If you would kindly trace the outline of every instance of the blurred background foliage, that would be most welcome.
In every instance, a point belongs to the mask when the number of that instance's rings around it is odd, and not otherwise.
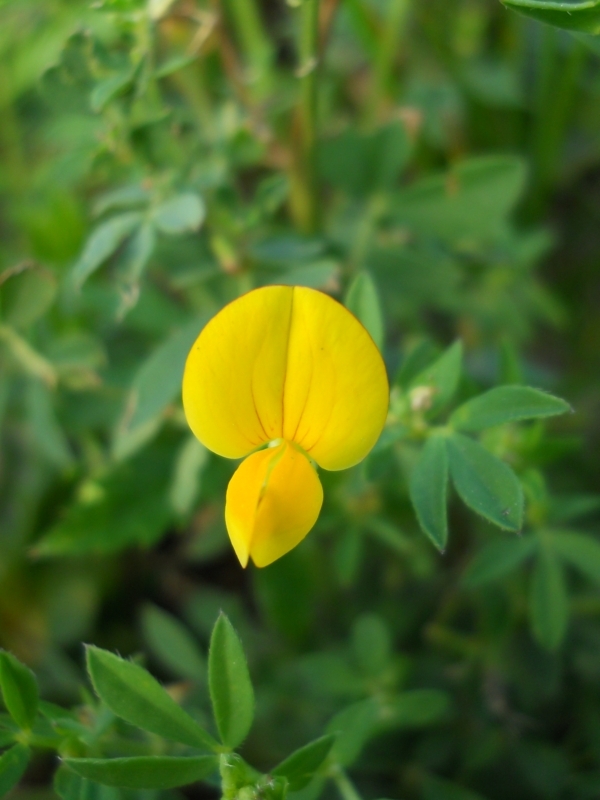
[[[242,752],[264,770],[295,748],[324,732],[335,713],[349,732],[336,758],[352,775],[335,781],[344,799],[387,797],[433,800],[600,798],[600,545],[597,540],[600,419],[600,47],[590,33],[566,33],[486,0],[306,0],[301,5],[243,0],[2,0],[0,14],[0,642],[35,670],[45,699],[75,706],[85,701],[82,640],[128,655],[144,651],[149,667],[192,705],[199,719],[206,715],[205,648],[219,608],[227,612],[244,641],[257,693],[257,722]],[[391,423],[366,463],[343,474],[323,474],[326,501],[318,526],[299,548],[267,569],[241,571],[228,542],[223,520],[224,491],[234,465],[205,451],[188,433],[179,398],[185,355],[201,327],[226,301],[268,282],[308,285],[346,299],[381,345],[393,384]],[[497,384],[526,383],[567,397],[577,413],[553,421],[503,425],[484,432],[481,442],[518,473],[527,499],[523,536],[497,529],[450,497],[449,544],[442,556],[421,532],[408,495],[419,415],[413,380],[459,337],[464,345],[464,367],[452,376],[459,401]],[[53,798],[54,756],[40,754],[11,794],[17,800]],[[181,798],[183,793],[90,791],[89,798]],[[335,787],[317,780],[302,792],[304,800],[333,795]],[[191,789],[184,796],[211,797],[210,789]]]

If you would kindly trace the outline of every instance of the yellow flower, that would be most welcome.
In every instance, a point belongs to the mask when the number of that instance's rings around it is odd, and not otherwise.
[[[313,462],[327,470],[343,470],[360,462],[374,445],[384,425],[390,392],[384,364],[378,349],[359,321],[339,303],[321,292],[301,287],[271,286],[249,292],[227,305],[203,329],[188,355],[183,381],[183,402],[187,420],[194,434],[211,451],[228,458],[246,457],[232,477],[227,490],[225,517],[230,540],[243,567],[250,557],[258,567],[267,566],[297,545],[316,523],[324,495]]]

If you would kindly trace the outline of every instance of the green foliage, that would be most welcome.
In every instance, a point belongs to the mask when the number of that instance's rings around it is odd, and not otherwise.
[[[177,800],[175,788],[200,779],[228,800],[266,800],[376,797],[589,800],[599,795],[599,634],[598,443],[597,184],[599,152],[599,3],[528,0],[348,0],[277,4],[240,0],[211,4],[164,0],[5,0],[0,3],[0,500],[0,794],[29,800],[52,791],[41,785],[60,756],[52,787],[60,800]],[[189,348],[211,316],[241,293],[267,284],[310,285],[346,302],[380,348],[390,375],[390,411],[380,440],[364,463],[343,473],[320,472],[326,497],[317,527],[297,549],[265,570],[240,570],[227,539],[222,509],[233,464],[206,451],[189,433],[180,400],[181,375]],[[93,642],[88,654],[93,692],[86,688],[81,641]]]
[[[218,767],[218,759],[213,756],[179,757],[159,756],[142,756],[129,758],[95,759],[89,758],[65,759],[64,763],[78,775],[86,779],[105,785],[133,789],[168,789],[197,782],[210,776]]]
[[[294,792],[302,789],[308,784],[327,757],[336,738],[331,735],[326,735],[300,748],[289,756],[272,770],[271,774],[275,776],[281,776],[287,779],[290,791]]]
[[[31,671],[17,660],[10,652],[0,652],[0,686],[4,703],[11,716],[18,726],[26,730],[32,727],[37,713],[39,697],[37,683],[35,677]]]
[[[502,0],[508,7],[546,23],[563,28],[598,34],[600,30],[600,4],[592,0],[561,2],[541,0]]]
[[[448,444],[450,471],[453,483],[462,500],[473,510],[499,527],[516,532],[520,531],[523,520],[523,492],[519,482],[513,471],[474,440],[459,434],[453,434],[448,440]]]
[[[0,794],[3,796],[9,792],[20,780],[28,765],[31,753],[28,748],[21,744],[17,744],[4,752],[0,757]]]
[[[448,459],[447,445],[445,439],[441,436],[432,436],[424,446],[418,461],[413,470],[410,482],[410,494],[420,526],[438,548],[443,551],[446,546],[448,535],[447,509]]]
[[[235,748],[244,740],[251,726],[254,714],[254,693],[242,645],[234,629],[226,616],[221,614],[216,623],[211,637],[208,666],[208,676],[213,712],[222,742],[229,748]]]
[[[87,646],[87,666],[93,686],[99,697],[113,713],[132,724],[176,742],[199,748],[213,748],[214,741],[187,713],[182,710],[166,691],[148,672],[138,665],[95,647]]]

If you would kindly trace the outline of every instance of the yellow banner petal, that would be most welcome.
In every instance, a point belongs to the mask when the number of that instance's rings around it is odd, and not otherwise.
[[[325,294],[308,288],[295,287],[287,357],[287,372],[284,390],[284,438],[295,441],[322,467],[329,470],[345,469],[361,461],[377,441],[386,419],[389,401],[389,387],[384,363],[378,349],[361,323],[343,306]]]
[[[183,385],[183,398],[186,415],[193,432],[208,448],[221,455],[235,458],[245,455],[261,444],[279,438],[295,441],[324,468],[334,470],[350,467],[364,458],[380,435],[387,414],[389,390],[385,368],[379,351],[360,322],[342,305],[323,293],[303,287],[272,286],[252,291],[226,306],[202,331],[188,356]]]
[[[231,458],[242,457],[258,446],[282,436],[283,388],[286,373],[287,349],[293,293],[292,287],[275,286],[250,292],[224,307],[203,329],[188,355],[183,380],[183,403],[188,422],[193,432],[206,447],[220,455]]]
[[[295,547],[306,536],[317,520],[323,500],[323,490],[316,472],[305,455],[285,441],[275,447],[271,447],[253,454],[244,460],[233,475],[227,490],[225,517],[230,539],[242,566],[246,566],[250,556],[257,567],[265,567]]]

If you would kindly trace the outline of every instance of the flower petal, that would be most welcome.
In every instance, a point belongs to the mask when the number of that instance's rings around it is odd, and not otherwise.
[[[298,545],[314,525],[318,517],[323,499],[323,490],[316,472],[305,455],[287,442],[283,442],[279,445],[254,453],[244,460],[233,475],[227,490],[225,517],[230,539],[242,566],[246,566],[249,555],[258,567],[265,567]]]
[[[183,399],[186,416],[195,435],[211,450],[226,457],[239,458],[264,443],[279,438],[295,441],[323,467],[332,470],[344,469],[358,463],[376,442],[385,421],[389,397],[389,389],[384,364],[378,349],[359,321],[343,306],[323,293],[303,287],[272,286],[255,290],[233,301],[211,320],[201,333],[188,356],[183,383]]]
[[[203,329],[188,356],[183,379],[183,403],[188,422],[193,432],[207,448],[225,457],[240,458],[261,444],[282,436],[283,390],[286,371],[287,351],[294,288],[286,286],[273,286],[247,293],[223,308]]]
[[[377,441],[386,419],[389,400],[389,387],[384,363],[377,347],[360,322],[343,306],[322,292],[295,286],[294,291],[285,385],[283,438],[297,442],[322,467],[329,470],[345,469],[361,461]]]

